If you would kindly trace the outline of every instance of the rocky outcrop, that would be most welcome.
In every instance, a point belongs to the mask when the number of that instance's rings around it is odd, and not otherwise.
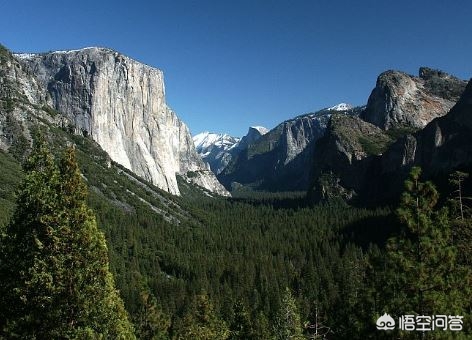
[[[472,142],[470,138],[472,131],[472,81],[470,81],[457,104],[444,116],[436,118],[419,131],[402,136],[395,141],[393,136],[377,128],[373,129],[371,124],[363,122],[341,124],[349,133],[336,133],[334,125],[339,125],[339,120],[331,122],[326,134],[317,145],[317,159],[325,159],[315,166],[315,177],[314,189],[311,193],[315,199],[323,198],[323,193],[328,191],[322,186],[326,183],[333,183],[336,189],[342,188],[344,197],[349,198],[344,192],[357,193],[359,203],[376,205],[390,202],[399,196],[404,187],[403,183],[413,166],[420,166],[423,171],[424,178],[443,178],[453,171],[458,169],[472,171]],[[382,140],[387,142],[383,148],[382,152],[370,154],[364,152],[355,141],[362,135],[370,135],[373,142],[383,144]],[[363,127],[371,126],[368,131],[362,129],[362,124],[369,124]],[[329,174],[329,181],[322,175]],[[390,137],[390,142],[382,136]],[[361,131],[357,137],[355,131]],[[342,136],[347,137],[343,142]],[[321,163],[324,167],[320,169]]]
[[[458,108],[467,96],[467,90],[463,95],[461,100],[454,106],[465,88],[466,83],[443,72],[421,67],[419,77],[413,77],[401,72],[388,71],[380,75],[369,99],[367,107],[359,117],[352,117],[333,115],[324,136],[317,142],[314,156],[313,179],[311,195],[317,200],[337,194],[342,197],[350,199],[356,197],[363,203],[370,202],[376,204],[396,197],[403,189],[403,182],[412,166],[418,165],[424,168],[424,173],[428,176],[434,176],[439,173],[446,173],[459,166],[466,164],[470,158],[464,130],[470,115],[464,114],[460,122],[451,118],[457,115]],[[452,112],[447,113],[454,105]]]
[[[87,48],[81,50],[56,52],[41,54],[16,55],[19,60],[28,73],[34,74],[41,87],[47,89],[53,108],[67,118],[75,132],[91,136],[110,156],[115,161],[164,190],[174,194],[180,194],[175,175],[193,172],[198,175],[193,177],[196,182],[201,170],[206,170],[205,164],[196,153],[191,136],[187,127],[166,104],[164,83],[162,71],[138,62],[109,49],[101,48]],[[207,189],[214,191],[225,192],[217,181],[200,180],[200,183],[212,183]]]
[[[391,196],[399,193],[399,186],[413,166],[420,166],[423,170],[424,175],[429,178],[450,173],[456,169],[470,168],[472,164],[472,142],[470,138],[472,131],[472,80],[468,84],[460,99],[447,115],[436,119],[431,122],[422,130],[414,134],[406,136],[400,139],[386,151],[382,157],[377,160],[376,165],[377,176],[375,181],[379,182],[383,181],[387,192]],[[381,197],[386,195],[379,190],[376,194]],[[375,186],[380,187],[380,182]]]
[[[362,115],[363,119],[385,130],[389,129],[409,127],[422,128],[435,118],[445,115],[457,101],[465,88],[466,82],[443,72],[423,67],[419,72],[419,77],[415,77],[399,71],[388,71],[383,73],[378,77],[376,85],[369,98],[366,109]]]
[[[314,153],[314,163],[313,178],[315,178],[314,187],[314,194],[317,199],[327,198],[333,192],[343,193],[343,196],[350,199],[361,190],[372,157],[382,154],[394,140],[384,131],[374,125],[364,121],[356,116],[350,116],[337,114],[332,115],[324,136],[318,140]]]
[[[190,171],[186,173],[187,174],[182,176],[186,181],[192,183],[209,191],[212,193],[222,196],[228,196],[229,194],[227,190],[218,181],[214,173],[210,170],[200,170],[196,171]],[[207,189],[212,187],[212,190]]]

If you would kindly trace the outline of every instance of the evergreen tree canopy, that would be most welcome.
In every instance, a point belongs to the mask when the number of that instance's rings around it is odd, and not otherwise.
[[[470,300],[470,282],[465,282],[469,276],[467,268],[459,266],[457,262],[457,250],[453,243],[449,215],[446,208],[436,209],[439,196],[438,192],[431,182],[424,183],[420,181],[421,169],[413,168],[410,174],[410,178],[405,182],[406,190],[402,197],[401,203],[397,213],[404,227],[400,235],[389,240],[387,259],[387,266],[390,272],[389,277],[392,295],[388,310],[403,314],[431,315],[438,314],[452,314],[461,315]]]
[[[229,335],[229,330],[225,322],[216,315],[214,308],[207,294],[201,294],[196,296],[196,297],[183,320],[183,325],[179,332],[178,339],[189,339],[212,340],[221,340],[228,339]]]
[[[281,302],[281,305],[276,318],[275,331],[276,339],[281,340],[300,339],[304,339],[302,327],[299,312],[296,303],[295,299],[292,294],[289,288],[286,288],[284,295]]]
[[[256,339],[255,335],[254,335],[252,323],[250,314],[246,307],[242,301],[237,301],[234,305],[234,317],[230,327],[231,333],[230,339],[234,340],[239,339],[243,340],[243,339],[247,340]]]
[[[104,236],[98,229],[93,213],[86,205],[87,190],[79,171],[73,148],[67,148],[58,168],[44,141],[40,140],[34,144],[33,152],[25,164],[26,176],[18,194],[17,207],[3,239],[0,257],[0,268],[2,279],[0,286],[0,330],[6,338],[51,339],[94,339],[99,338],[134,339],[133,329],[118,293],[114,287],[114,281],[109,269],[108,253]]]
[[[170,318],[164,314],[157,304],[155,299],[147,290],[140,293],[140,300],[142,305],[139,311],[138,318],[135,320],[136,332],[137,337],[141,339],[158,340],[163,340],[168,339],[168,333],[171,323]]]

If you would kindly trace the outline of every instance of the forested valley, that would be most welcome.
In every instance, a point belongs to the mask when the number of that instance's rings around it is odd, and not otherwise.
[[[316,339],[471,338],[472,280],[472,218],[466,197],[470,185],[467,173],[457,172],[438,179],[439,186],[422,180],[420,168],[413,168],[401,198],[390,206],[371,208],[351,207],[340,199],[313,204],[301,193],[264,194],[254,193],[228,199],[216,197],[180,179],[180,198],[163,192],[114,163],[88,138],[70,135],[64,130],[51,127],[45,132],[47,142],[27,157],[27,148],[12,148],[9,153],[0,152],[1,263],[0,338],[90,338],[191,339]],[[397,317],[407,314],[464,316],[462,332],[438,330],[433,332],[383,331],[376,330],[376,319],[386,312]],[[93,288],[85,292],[73,290],[71,280],[93,280]],[[64,312],[65,301],[70,301],[67,309],[76,310],[73,317]],[[77,226],[77,220],[84,224],[84,235]],[[62,208],[62,199],[70,205],[69,210]],[[91,270],[97,273],[85,279]],[[101,240],[102,231],[108,248]],[[17,257],[19,249],[25,254]]]

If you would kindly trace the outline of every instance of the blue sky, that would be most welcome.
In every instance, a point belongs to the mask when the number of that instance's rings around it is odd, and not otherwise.
[[[0,2],[0,42],[12,50],[20,52],[39,52],[94,46],[109,47],[164,71],[168,103],[186,123],[194,134],[206,130],[229,133],[236,136],[244,135],[249,125],[261,125],[271,128],[285,119],[343,102],[359,105],[365,104],[379,74],[388,69],[397,69],[416,75],[420,66],[428,66],[441,69],[464,79],[472,78],[472,0],[417,0],[411,1],[353,0],[221,0],[89,1],[50,0],[46,1],[4,0]]]

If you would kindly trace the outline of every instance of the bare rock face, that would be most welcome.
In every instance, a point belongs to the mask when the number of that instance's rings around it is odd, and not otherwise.
[[[472,81],[470,81],[460,99],[447,115],[434,120],[426,126],[423,130],[399,140],[394,146],[388,150],[382,159],[382,168],[385,172],[403,169],[409,170],[414,165],[421,166],[425,175],[435,175],[439,173],[446,173],[456,168],[470,165],[472,162],[472,144],[470,140],[470,136],[472,129]]]
[[[423,67],[419,72],[419,77],[415,77],[399,71],[386,71],[378,77],[376,85],[369,98],[366,109],[362,115],[363,119],[385,130],[405,127],[422,128],[435,118],[445,115],[455,104],[464,90],[466,82],[443,72]]]
[[[465,169],[469,172],[472,167],[472,143],[470,137],[472,133],[472,81],[469,81],[460,99],[446,115],[434,119],[422,129],[398,137],[390,131],[385,131],[356,117],[333,116],[324,137],[319,140],[314,157],[320,161],[315,164],[313,189],[310,193],[316,201],[330,195],[351,199],[356,194],[359,203],[376,205],[391,202],[398,198],[404,188],[403,183],[413,166],[420,166],[426,179],[444,176],[457,169]]]
[[[228,188],[235,189],[241,186],[246,186],[258,190],[287,191],[306,190],[310,183],[310,171],[313,161],[313,150],[315,143],[323,134],[330,117],[335,111],[325,109],[318,112],[299,116],[284,122],[262,135],[253,138],[257,131],[250,129],[247,137],[243,138],[240,144],[245,145],[232,159],[226,168],[218,175],[218,179]]]
[[[55,52],[43,54],[16,55],[28,71],[35,75],[42,86],[48,90],[54,109],[66,116],[76,132],[91,136],[110,156],[115,161],[164,190],[174,194],[180,194],[175,174],[185,175],[189,171],[196,173],[192,178],[197,182],[199,171],[206,169],[200,157],[196,153],[191,136],[187,127],[166,104],[164,81],[162,71],[138,62],[109,49],[101,48],[88,48],[80,50]],[[215,179],[214,181],[201,180],[199,184],[211,183],[206,189],[227,194]]]
[[[60,125],[64,125],[66,120],[65,118],[55,114],[51,108],[52,102],[47,92],[36,80],[31,74],[24,69],[19,61],[4,47],[0,45],[0,150],[8,151],[12,147],[22,154],[31,142],[30,126],[44,122]]]

